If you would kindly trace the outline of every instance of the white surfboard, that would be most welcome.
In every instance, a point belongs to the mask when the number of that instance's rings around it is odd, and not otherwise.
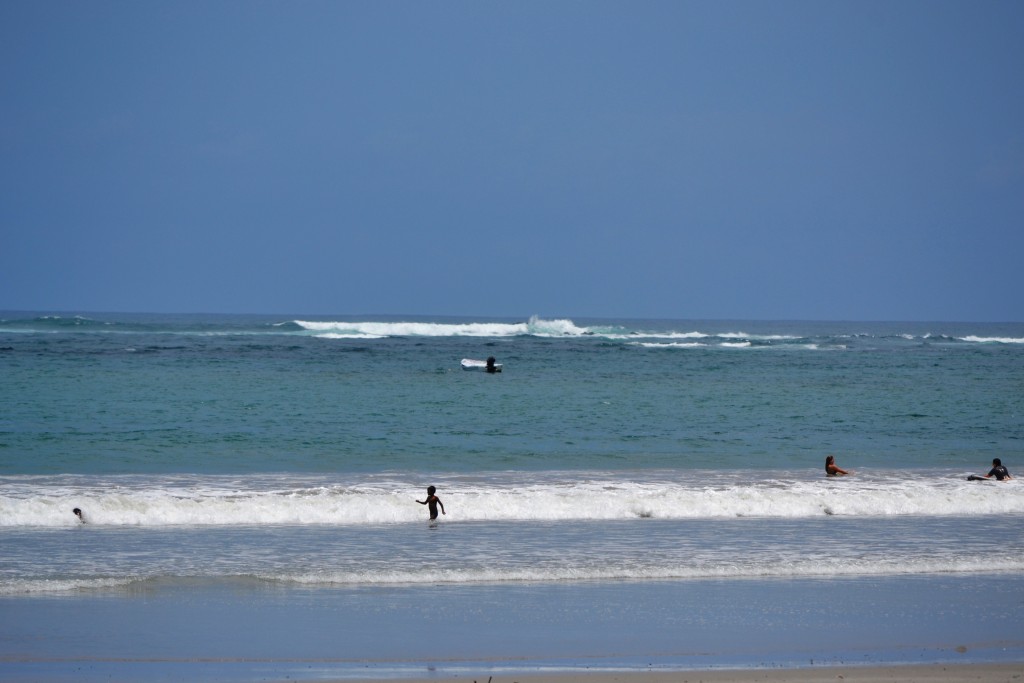
[[[468,370],[487,371],[487,362],[483,360],[470,359],[464,358],[461,362],[461,366],[463,370]],[[502,364],[496,362],[494,366],[496,372],[502,372]]]

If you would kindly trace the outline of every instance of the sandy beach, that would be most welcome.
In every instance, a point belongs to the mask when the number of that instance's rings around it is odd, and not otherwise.
[[[912,683],[957,682],[1011,683],[1024,680],[1024,663],[995,664],[876,666],[864,667],[831,667],[796,669],[757,669],[665,672],[586,673],[485,677],[428,678],[412,680],[404,679],[405,683],[524,683],[803,683],[835,681],[845,683]],[[358,683],[381,683],[378,679]]]
[[[1001,575],[997,577],[881,577],[840,581],[655,582],[540,585],[393,587],[373,590],[270,588],[257,583],[154,583],[132,590],[0,599],[0,677],[7,681],[179,681],[221,683],[261,681],[428,681],[432,683],[646,683],[832,681],[1024,681],[1019,608],[1022,579]],[[833,593],[827,602],[813,599],[826,588]]]

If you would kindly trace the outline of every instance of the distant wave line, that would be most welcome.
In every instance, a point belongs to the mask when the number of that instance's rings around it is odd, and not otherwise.
[[[550,337],[571,336],[576,337],[594,333],[590,330],[578,327],[569,319],[546,320],[533,316],[527,322],[515,323],[487,322],[453,323],[429,322],[356,322],[292,321],[300,328],[323,335],[331,335],[349,337],[380,338],[397,336],[444,337],[508,337],[528,335]]]
[[[704,343],[709,346],[755,348],[774,346],[805,348],[844,348],[848,340],[892,340],[914,343],[963,345],[1024,345],[1024,337],[971,334],[967,335],[890,333],[881,335],[831,332],[816,324],[816,331],[805,334],[755,334],[740,330],[713,332],[699,329],[683,330],[632,329],[614,321],[605,324],[582,326],[568,318],[546,319],[536,315],[523,322],[469,322],[352,320],[296,320],[262,322],[241,318],[189,317],[162,320],[158,317],[104,320],[84,315],[43,315],[18,319],[0,319],[0,333],[17,334],[95,334],[212,336],[306,335],[328,339],[382,339],[396,337],[445,337],[508,338],[525,336],[578,339],[590,337],[618,341],[639,342],[643,340]]]

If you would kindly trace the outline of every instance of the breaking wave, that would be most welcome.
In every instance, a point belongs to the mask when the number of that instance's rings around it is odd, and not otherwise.
[[[794,519],[828,516],[870,517],[887,516],[971,516],[1024,514],[1024,486],[1017,480],[1006,482],[966,482],[966,473],[948,472],[902,478],[906,472],[863,473],[835,480],[805,473],[773,473],[759,479],[716,472],[688,473],[662,478],[648,474],[624,479],[621,474],[535,475],[533,480],[510,474],[470,479],[434,478],[447,509],[446,521],[595,521],[646,518],[669,519],[724,519],[750,517]],[[247,479],[214,477],[132,477],[92,480],[88,477],[0,477],[0,527],[73,526],[79,522],[70,512],[75,506],[84,510],[88,524],[122,526],[226,526],[279,524],[298,525],[380,525],[422,521],[423,509],[413,501],[423,495],[423,485],[410,480],[347,483],[264,476]]]

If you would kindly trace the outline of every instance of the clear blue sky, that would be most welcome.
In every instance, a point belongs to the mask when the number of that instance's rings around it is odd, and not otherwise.
[[[1024,315],[1024,1],[670,1],[262,2],[5,0],[0,7],[0,309],[116,311],[614,317],[1022,321]]]

